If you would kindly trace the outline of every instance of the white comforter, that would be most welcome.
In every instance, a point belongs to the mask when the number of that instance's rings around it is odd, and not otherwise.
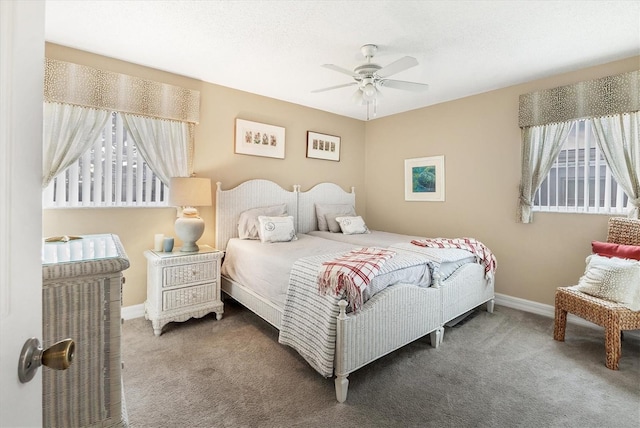
[[[298,258],[320,255],[345,253],[361,246],[314,237],[303,234],[297,234],[298,239],[290,242],[274,243],[262,243],[258,240],[243,240],[235,238],[229,241],[221,271],[222,275],[249,288],[257,294],[283,308],[285,304],[285,300],[292,267]],[[402,278],[409,283],[421,286],[429,286],[431,282],[430,269],[423,267],[414,266],[402,273]],[[363,294],[363,301],[367,300],[373,295],[387,286],[389,281],[399,282],[387,276],[384,281],[379,278],[373,280]]]

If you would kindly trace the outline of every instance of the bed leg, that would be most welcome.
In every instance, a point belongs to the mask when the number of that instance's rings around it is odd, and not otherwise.
[[[442,342],[444,334],[444,329],[443,327],[439,327],[439,328],[430,333],[431,344],[433,348],[438,348]]]
[[[335,379],[336,398],[338,402],[342,403],[346,401],[349,382],[347,378],[348,375],[337,375]]]
[[[494,312],[494,299],[490,299],[492,300],[487,301],[487,312],[492,313]]]

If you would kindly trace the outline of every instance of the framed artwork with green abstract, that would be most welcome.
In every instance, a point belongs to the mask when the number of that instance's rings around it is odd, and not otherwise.
[[[405,201],[445,201],[445,167],[444,156],[434,156],[432,157],[427,157],[408,159],[405,160]]]

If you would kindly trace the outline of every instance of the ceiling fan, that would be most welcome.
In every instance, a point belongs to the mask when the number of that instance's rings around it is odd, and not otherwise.
[[[385,87],[416,92],[428,90],[428,85],[421,83],[387,79],[388,77],[405,70],[418,65],[418,61],[414,57],[406,56],[383,67],[371,61],[379,48],[373,44],[366,44],[361,47],[361,51],[367,62],[365,64],[358,66],[352,71],[333,64],[327,64],[321,65],[325,68],[349,75],[355,80],[349,83],[313,90],[312,93],[317,93],[340,88],[357,85],[358,89],[352,96],[353,101],[359,104],[368,106],[370,102],[375,104],[377,99],[381,98],[380,87]]]

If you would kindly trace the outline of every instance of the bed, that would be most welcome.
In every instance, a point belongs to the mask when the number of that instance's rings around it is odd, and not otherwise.
[[[268,180],[251,180],[225,191],[218,182],[216,197],[216,247],[226,252],[222,267],[221,286],[224,293],[240,303],[280,330],[280,342],[294,347],[323,376],[335,375],[336,398],[340,402],[347,400],[348,375],[359,368],[429,333],[433,347],[441,345],[445,323],[486,302],[489,312],[493,309],[493,280],[485,278],[483,267],[477,263],[466,263],[443,279],[422,256],[400,251],[382,269],[378,276],[388,278],[398,275],[391,286],[371,284],[372,290],[359,310],[349,312],[347,301],[336,296],[320,295],[310,279],[300,279],[294,288],[288,282],[301,277],[306,270],[313,270],[335,255],[363,246],[392,247],[397,238],[408,239],[403,236],[381,232],[359,237],[370,240],[365,243],[356,239],[341,241],[338,236],[317,236],[316,204],[355,204],[355,191],[346,192],[333,183],[322,183],[303,193],[297,185],[289,191]],[[286,243],[263,244],[259,241],[239,239],[238,226],[241,215],[249,210],[281,204],[295,223],[296,239]],[[311,334],[329,342],[330,361],[320,369],[305,352],[288,341],[298,332],[317,328],[312,325],[303,326],[305,320],[292,320],[292,314],[298,311],[290,309],[292,288],[302,290],[298,300],[307,300],[324,311],[331,311],[330,322],[322,331]],[[395,263],[404,267],[394,270]]]

